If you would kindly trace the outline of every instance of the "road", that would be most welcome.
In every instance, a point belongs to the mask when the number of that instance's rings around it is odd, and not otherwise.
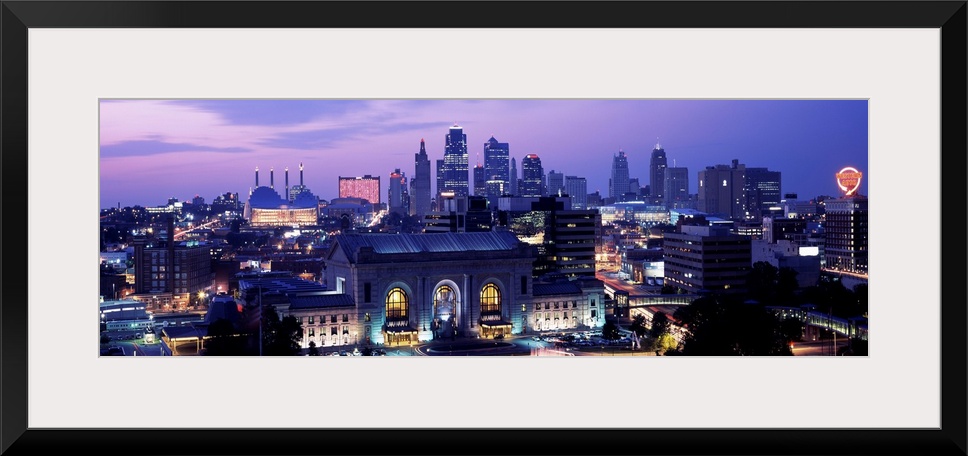
[[[796,342],[792,349],[794,356],[832,356],[833,340],[824,340],[822,341]],[[838,351],[848,346],[848,340],[838,338],[837,343]]]

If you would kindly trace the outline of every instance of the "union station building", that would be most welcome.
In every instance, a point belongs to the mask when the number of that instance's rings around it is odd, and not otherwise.
[[[568,282],[534,283],[532,272],[536,254],[533,246],[519,241],[513,233],[500,231],[465,233],[381,234],[338,234],[326,256],[324,280],[329,292],[345,296],[344,305],[355,303],[355,317],[360,343],[396,345],[451,337],[492,338],[496,336],[558,330],[598,328],[604,324],[604,288],[601,281],[589,278]]]

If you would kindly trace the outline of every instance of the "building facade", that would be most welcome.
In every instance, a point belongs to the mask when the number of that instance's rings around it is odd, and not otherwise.
[[[458,337],[475,337],[479,335],[515,334],[523,331],[522,307],[530,303],[531,264],[534,260],[534,250],[507,232],[474,233],[402,234],[398,235],[358,234],[336,235],[326,258],[326,278],[328,289],[351,296],[356,305],[362,343],[403,344],[454,335]]]
[[[771,171],[766,168],[756,167],[746,168],[745,174],[744,191],[746,197],[747,219],[757,220],[770,213],[771,209],[781,210],[781,173],[777,171]]]
[[[170,239],[163,241],[150,241],[142,236],[134,237],[135,291],[131,298],[145,303],[150,311],[186,309],[190,307],[192,294],[211,290],[214,283],[214,273],[212,266],[211,245],[195,241],[175,242],[170,222],[169,227]]]
[[[729,234],[728,229],[720,227],[681,225],[681,232],[665,234],[663,247],[664,261],[664,283],[685,291],[690,294],[695,294],[711,292],[728,294],[745,292],[747,277],[751,269],[751,241],[749,237]]]
[[[421,139],[419,152],[414,156],[415,164],[415,169],[414,176],[411,180],[411,188],[412,202],[410,208],[410,214],[422,217],[430,211],[431,193],[431,184],[430,161],[425,148],[425,141]]]
[[[522,170],[521,187],[519,191],[521,197],[539,197],[544,195],[543,189],[544,175],[540,157],[535,154],[529,154],[522,159]]]
[[[279,196],[272,188],[262,186],[255,189],[246,203],[243,215],[249,221],[249,225],[255,227],[286,227],[316,225],[318,220],[318,199],[311,193],[307,191],[300,193],[292,203],[288,203]]]
[[[211,209],[212,215],[224,218],[234,218],[242,215],[242,204],[237,193],[227,192],[216,197],[211,205]]]
[[[604,324],[604,283],[594,278],[582,279],[582,280],[547,282],[536,282],[533,286],[531,303],[522,307],[522,318],[526,332],[564,331],[585,328],[601,328]]]
[[[575,176],[566,176],[564,181],[565,191],[568,194],[572,201],[571,208],[579,210],[583,210],[588,209],[587,204],[587,183],[586,178]]]
[[[664,187],[663,194],[663,199],[667,208],[672,208],[681,207],[690,201],[688,178],[688,168],[684,167],[668,167],[664,169],[663,183]]]
[[[609,196],[612,198],[619,198],[626,193],[630,192],[629,166],[626,155],[621,149],[617,154],[613,156],[611,175],[609,182]]]
[[[824,251],[826,268],[838,271],[867,276],[868,269],[868,198],[859,195],[837,199],[829,199],[825,201],[825,217],[824,226],[825,240]]]
[[[517,171],[516,162],[513,156],[510,160],[509,179],[509,186],[510,188],[508,193],[512,196],[519,196],[518,185],[518,175]]]
[[[405,203],[406,199],[407,180],[405,174],[398,168],[389,175],[388,196],[388,209],[391,211],[404,212],[406,209]]]
[[[716,215],[735,220],[742,220],[746,218],[745,172],[746,166],[733,159],[731,165],[717,165],[707,167],[698,173],[698,210],[712,215]]]
[[[439,179],[437,183],[437,194],[449,191],[458,196],[469,196],[469,187],[467,138],[461,127],[455,124],[445,136],[445,145],[444,156],[439,173]]]
[[[649,183],[650,187],[651,195],[654,200],[663,201],[666,199],[665,186],[665,172],[667,168],[667,159],[665,150],[661,145],[657,143],[652,151],[650,161],[650,179]]]
[[[356,177],[339,177],[339,198],[361,198],[366,200],[377,206],[381,201],[380,194],[381,191],[380,176],[365,175]]]
[[[484,167],[482,164],[478,164],[473,168],[474,184],[474,188],[473,195],[476,196],[487,197],[487,180]]]
[[[509,143],[501,143],[492,136],[484,145],[484,166],[485,178],[487,183],[486,196],[490,199],[494,199],[510,192]]]
[[[552,170],[548,173],[547,182],[548,180],[547,191],[548,195],[553,196],[558,196],[561,194],[567,194],[564,182],[564,174]]]

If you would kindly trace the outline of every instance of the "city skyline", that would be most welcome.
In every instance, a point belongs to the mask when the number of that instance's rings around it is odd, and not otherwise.
[[[484,162],[484,145],[491,136],[509,145],[510,157],[519,161],[531,153],[540,156],[543,168],[586,178],[588,193],[598,191],[607,197],[612,158],[620,149],[628,155],[629,175],[645,186],[650,180],[650,158],[657,141],[665,150],[669,167],[688,167],[689,193],[697,193],[697,175],[704,167],[730,163],[734,158],[748,167],[762,167],[783,173],[783,193],[797,193],[801,199],[840,194],[833,174],[848,165],[865,173],[858,193],[868,194],[867,100],[102,100],[100,107],[100,207],[162,205],[171,197],[188,202],[197,194],[208,202],[224,192],[238,192],[243,199],[254,186],[253,170],[305,166],[305,187],[327,201],[338,196],[338,176],[388,176],[397,168],[413,176],[414,159],[423,138],[431,162],[443,158],[447,130],[457,123],[467,136],[468,168]],[[436,194],[436,178],[430,188]]]

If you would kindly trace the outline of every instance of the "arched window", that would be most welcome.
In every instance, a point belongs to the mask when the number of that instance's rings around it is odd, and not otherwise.
[[[453,313],[456,307],[456,294],[450,286],[446,285],[440,285],[434,294],[434,301],[435,313],[443,315],[448,315]]]
[[[397,287],[390,290],[386,299],[386,310],[388,319],[407,319],[408,317],[409,300],[405,291],[401,288]]]
[[[488,283],[481,289],[481,313],[487,313],[491,312],[496,313],[500,313],[501,309],[501,298],[500,291],[494,283]]]

